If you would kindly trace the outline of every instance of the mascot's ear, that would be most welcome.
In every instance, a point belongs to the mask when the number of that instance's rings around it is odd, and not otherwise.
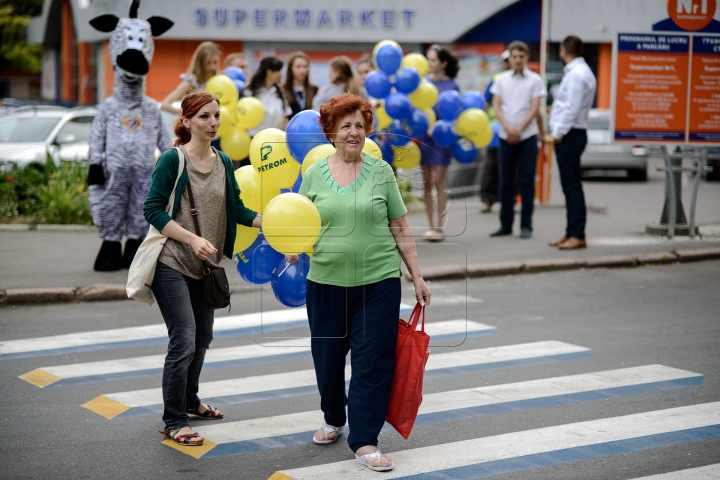
[[[111,14],[106,14],[97,17],[93,19],[88,23],[97,30],[103,32],[110,32],[114,31],[120,19],[116,16]]]
[[[147,21],[151,27],[151,32],[153,36],[159,36],[163,34],[169,30],[175,23],[166,18],[157,16],[153,16],[147,19]]]

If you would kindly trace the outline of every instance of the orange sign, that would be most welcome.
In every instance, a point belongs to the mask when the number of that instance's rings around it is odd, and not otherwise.
[[[720,37],[694,36],[692,44],[692,62],[690,89],[689,139],[692,142],[709,142],[720,143]]]
[[[691,31],[698,31],[709,25],[715,15],[716,7],[716,0],[667,0],[667,10],[670,17],[677,26],[684,30]]]

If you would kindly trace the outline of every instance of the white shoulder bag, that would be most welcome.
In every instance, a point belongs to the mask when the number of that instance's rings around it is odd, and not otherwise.
[[[129,270],[128,279],[126,287],[127,296],[151,306],[155,302],[151,287],[155,272],[158,258],[167,238],[153,226],[151,225],[146,237],[138,249]],[[179,179],[184,169],[185,157],[178,148],[179,163],[178,174],[165,211],[172,217],[172,213],[175,195]]]

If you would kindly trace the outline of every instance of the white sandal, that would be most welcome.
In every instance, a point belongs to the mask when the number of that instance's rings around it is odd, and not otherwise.
[[[337,434],[335,438],[330,440],[318,440],[313,434],[313,443],[323,445],[335,443],[339,437],[343,434],[344,427],[331,427],[324,423],[323,423],[321,428],[323,429],[326,436],[331,433],[335,433]]]
[[[374,466],[367,462],[367,458],[373,458],[378,460],[382,460],[382,453],[379,449],[372,453],[360,456],[356,454],[355,457],[357,462],[365,466],[374,471],[388,471],[394,469],[394,462],[388,466]]]

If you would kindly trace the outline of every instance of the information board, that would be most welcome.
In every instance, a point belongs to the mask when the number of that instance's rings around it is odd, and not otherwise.
[[[613,89],[613,110],[614,140],[618,142],[649,143],[697,143],[720,142],[720,37],[697,35],[645,34],[630,34],[620,33],[615,44],[615,61]]]

